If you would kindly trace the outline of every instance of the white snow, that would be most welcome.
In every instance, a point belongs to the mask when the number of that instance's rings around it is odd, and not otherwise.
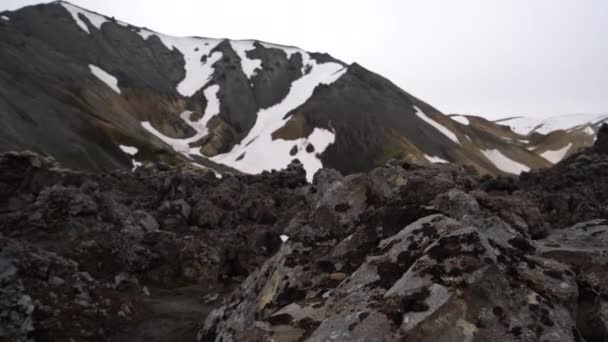
[[[284,235],[280,235],[280,240],[281,238],[282,242],[287,242],[285,241],[289,240],[289,236],[282,234]]]
[[[541,125],[536,131],[543,134],[546,134],[556,130],[562,129],[565,130],[573,128],[589,123],[598,123],[604,120],[608,119],[608,115],[586,114],[572,114],[568,115],[557,116],[543,120]]]
[[[283,169],[294,159],[298,159],[302,162],[307,173],[307,179],[311,181],[315,172],[323,166],[318,156],[331,144],[335,141],[335,133],[330,129],[315,128],[309,136],[289,141],[281,139],[272,140],[272,133],[283,126],[288,121],[284,117],[287,113],[305,103],[312,95],[314,89],[321,84],[331,84],[344,74],[346,70],[340,63],[325,63],[319,64],[306,52],[297,48],[259,42],[265,47],[284,50],[289,59],[295,52],[300,54],[303,62],[302,69],[303,76],[293,82],[287,95],[280,103],[268,108],[262,109],[257,113],[256,122],[246,137],[229,152],[211,158],[213,161],[228,165],[246,173],[259,173],[265,170]],[[178,86],[178,92],[185,96],[190,96],[207,85],[214,71],[213,64],[222,57],[221,52],[210,53],[222,40],[199,38],[180,38],[167,36],[142,28],[138,33],[145,39],[155,34],[170,50],[176,49],[184,55],[186,62],[186,76]],[[184,112],[180,116],[186,123],[195,129],[196,133],[192,138],[177,139],[166,136],[157,130],[148,122],[142,122],[142,127],[169,145],[176,151],[187,156],[191,154],[202,156],[199,148],[191,148],[189,144],[198,140],[208,134],[206,126],[209,120],[219,113],[220,104],[217,95],[220,89],[218,85],[206,87],[203,93],[207,99],[208,104],[203,117],[197,122],[190,120],[191,112]],[[247,58],[247,52],[255,48],[255,41],[230,41],[232,47],[241,59],[241,67],[249,79],[261,68],[261,60]],[[308,144],[315,148],[313,152],[306,152]],[[295,145],[298,152],[294,155],[289,154]],[[203,56],[207,56],[205,62],[200,62]]]
[[[133,166],[132,171],[136,171],[135,170],[143,165],[143,163],[139,162],[134,159],[132,159]]]
[[[539,120],[530,118],[520,117],[511,118],[503,119],[495,121],[497,124],[510,126],[511,130],[516,133],[522,135],[527,135],[542,123]]]
[[[92,74],[107,85],[113,90],[119,94],[121,94],[121,90],[118,86],[118,80],[113,76],[102,69],[94,65],[89,65],[90,70]]]
[[[193,128],[197,133],[191,137],[182,139],[178,138],[172,138],[165,135],[152,126],[150,122],[146,121],[142,122],[142,127],[173,148],[176,152],[186,155],[191,154],[200,155],[199,148],[193,148],[188,145],[202,138],[207,134],[207,128],[201,124],[202,119],[197,122],[190,119],[190,117],[193,112],[189,111],[184,111],[180,116],[180,118]]]
[[[608,120],[608,114],[570,114],[551,117],[542,120],[533,118],[519,117],[509,118],[495,121],[496,123],[504,125],[509,125],[514,132],[523,135],[527,135],[533,132],[537,132],[543,134],[547,134],[556,130],[568,130],[590,123],[595,125]]]
[[[197,141],[205,137],[208,133],[207,125],[210,119],[219,113],[220,109],[220,104],[217,95],[220,88],[218,85],[211,85],[204,90],[203,93],[207,100],[207,104],[203,116],[197,121],[191,120],[192,111],[185,111],[180,114],[180,118],[197,132],[192,137],[180,139],[168,137],[156,129],[147,121],[141,123],[144,128],[164,142],[172,147],[175,151],[188,157],[189,154],[203,156],[200,152],[200,148],[196,147],[190,147],[189,144]]]
[[[434,163],[449,163],[448,161],[439,157],[433,156],[432,156],[425,154],[424,156],[429,162]]]
[[[558,150],[549,150],[542,153],[540,155],[547,160],[553,164],[555,164],[562,160],[566,155],[572,145],[572,143],[570,143]]]
[[[9,21],[10,21],[10,18],[6,16],[2,16],[0,17],[2,20]]]
[[[214,69],[213,64],[222,58],[221,52],[210,52],[223,40],[219,39],[192,37],[174,37],[158,33],[145,29],[141,29],[138,33],[145,41],[152,35],[156,35],[169,50],[177,49],[184,57],[185,63],[185,78],[177,85],[177,91],[182,95],[188,97],[193,95],[207,84],[213,75]],[[204,56],[206,56],[205,62],[201,61]]]
[[[76,22],[78,26],[86,32],[90,34],[89,26],[79,17],[80,14],[84,16],[93,26],[99,30],[104,23],[109,19],[103,16],[86,10],[77,6],[62,1],[60,3],[71,15]]]
[[[586,135],[591,135],[595,136],[596,134],[595,130],[592,128],[588,126],[584,129],[584,133],[588,134]]]
[[[464,125],[469,125],[470,123],[469,119],[465,116],[456,115],[454,116],[450,116],[451,119],[460,123]]]
[[[213,157],[213,161],[231,166],[243,172],[253,174],[272,169],[280,170],[286,167],[292,160],[297,158],[302,162],[307,174],[307,178],[310,182],[314,174],[323,166],[317,155],[322,153],[327,147],[335,141],[335,134],[327,129],[315,128],[308,137],[289,141],[281,139],[272,140],[272,133],[283,126],[289,119],[284,118],[285,114],[305,103],[312,95],[314,89],[321,84],[331,84],[343,75],[345,71],[344,67],[337,63],[325,63],[319,64],[311,60],[311,69],[309,73],[294,81],[287,96],[279,103],[271,107],[262,109],[258,112],[255,124],[245,138],[229,152]],[[306,151],[307,144],[313,144],[314,152],[310,153]],[[298,147],[298,152],[292,156],[290,152],[294,145]]]
[[[241,67],[244,73],[248,79],[251,79],[256,73],[258,69],[262,69],[262,61],[258,59],[251,59],[247,56],[247,52],[255,49],[254,45],[255,41],[249,40],[242,40],[240,41],[231,41],[230,43],[232,48],[237,54],[240,58],[241,62]]]
[[[138,153],[138,149],[136,147],[123,145],[119,145],[119,148],[125,153],[131,156],[133,156]],[[131,158],[133,166],[132,171],[134,171],[139,167],[143,165],[142,163],[137,161],[133,158]]]
[[[138,149],[136,147],[123,145],[119,145],[119,148],[125,153],[129,155],[133,156],[138,153]]]
[[[444,126],[435,121],[429,117],[424,113],[416,106],[413,106],[416,111],[416,115],[426,122],[431,125],[451,140],[458,144],[460,144],[460,142],[456,135]]]
[[[481,150],[485,157],[491,162],[499,169],[505,172],[513,174],[519,174],[524,171],[528,171],[531,169],[525,165],[511,159],[506,156],[501,152],[497,149],[491,149],[489,150]]]
[[[220,89],[219,85],[212,85],[205,89],[203,93],[207,101],[207,105],[203,116],[201,120],[205,129],[208,122],[215,115],[219,114],[220,110],[220,104],[219,99],[217,95]]]

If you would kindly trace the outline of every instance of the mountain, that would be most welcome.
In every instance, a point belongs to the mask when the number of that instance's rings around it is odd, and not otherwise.
[[[502,128],[503,122],[493,123],[481,118],[445,115],[430,105],[402,90],[388,80],[355,63],[349,65],[329,55],[255,40],[235,40],[192,37],[177,38],[131,25],[62,1],[0,13],[0,93],[0,151],[28,150],[51,156],[69,168],[94,171],[136,168],[146,162],[185,164],[211,169],[218,173],[257,173],[285,168],[294,158],[302,161],[309,181],[320,167],[334,168],[344,174],[367,171],[392,159],[403,159],[420,164],[452,162],[470,166],[483,174],[515,173],[549,166],[561,156],[571,137],[528,137]],[[589,137],[569,146],[572,152],[593,142]]]
[[[537,119],[522,117],[515,117],[491,121],[481,117],[470,115],[458,115],[454,114],[449,117],[463,124],[471,126],[475,129],[488,132],[497,137],[512,144],[516,144],[541,157],[550,163],[554,164],[584,148],[592,145],[602,123],[608,122],[608,114],[599,115],[593,114],[577,114],[556,116],[544,119]]]

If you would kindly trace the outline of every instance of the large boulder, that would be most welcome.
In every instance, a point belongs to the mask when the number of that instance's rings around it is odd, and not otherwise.
[[[595,142],[593,148],[596,152],[604,154],[608,154],[608,124],[603,124],[600,128],[597,134],[597,137]]]
[[[279,252],[246,280],[225,305],[213,312],[207,319],[199,335],[199,341],[258,341],[262,340],[305,341],[482,341],[492,338],[531,341],[543,340],[558,341],[571,341],[575,339],[576,318],[570,311],[578,296],[575,275],[567,265],[542,256],[533,242],[522,237],[504,222],[483,229],[466,225],[442,215],[432,215],[414,222],[368,251],[368,257],[354,272],[344,268],[343,254],[333,254],[336,247],[308,248],[298,243],[287,242]]]

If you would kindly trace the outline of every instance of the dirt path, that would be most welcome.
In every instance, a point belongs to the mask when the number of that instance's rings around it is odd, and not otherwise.
[[[191,342],[196,341],[197,327],[214,307],[214,303],[205,304],[202,299],[207,293],[193,287],[170,290],[151,290],[151,296],[139,298],[141,307],[137,309],[144,313],[138,321],[122,328],[120,332],[111,337],[108,341],[117,342],[163,342],[172,341],[177,342],[186,341]]]

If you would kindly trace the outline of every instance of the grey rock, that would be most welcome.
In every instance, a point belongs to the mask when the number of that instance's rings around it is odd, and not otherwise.
[[[146,212],[142,210],[137,210],[132,213],[133,218],[138,225],[146,232],[153,232],[158,231],[160,226],[154,217]]]

